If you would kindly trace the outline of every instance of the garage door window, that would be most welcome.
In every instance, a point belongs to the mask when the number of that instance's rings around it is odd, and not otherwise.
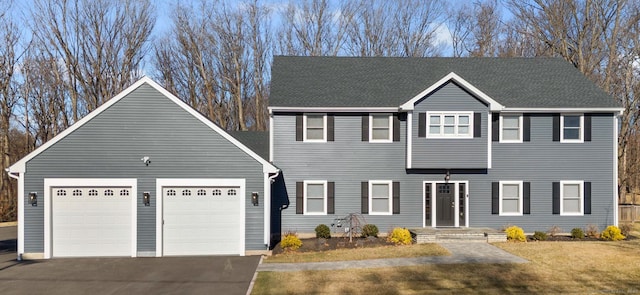
[[[200,196],[206,196],[206,190],[202,189],[200,189],[197,191],[197,195]]]
[[[237,195],[237,191],[234,189],[229,189],[227,194],[229,195],[227,196],[235,196]]]
[[[59,196],[66,196],[66,190],[60,189],[61,190],[57,190],[56,195]]]
[[[122,189],[120,192],[120,196],[129,196],[129,190],[125,189]]]
[[[73,191],[72,194],[74,196],[82,196],[82,191],[78,189],[77,189]]]
[[[176,195],[176,191],[172,189],[171,189],[167,191],[167,195],[170,196],[174,196]]]
[[[212,191],[212,195],[215,196],[220,196],[222,195],[222,191],[219,189],[215,189]]]
[[[185,190],[182,190],[182,196],[190,196],[191,194],[191,190],[187,189],[183,189]]]
[[[107,189],[106,191],[105,189],[104,195],[107,196],[113,196],[114,194],[113,190],[109,189]]]
[[[89,196],[98,196],[98,191],[94,189],[93,189],[89,191]]]

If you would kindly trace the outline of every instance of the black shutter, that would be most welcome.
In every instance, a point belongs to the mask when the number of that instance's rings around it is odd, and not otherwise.
[[[499,182],[492,182],[492,214],[499,214]]]
[[[530,214],[530,182],[524,182],[523,185],[523,214]]]
[[[585,114],[584,117],[584,141],[591,141],[592,135],[592,118],[591,114]]]
[[[554,114],[552,115],[553,123],[553,129],[552,134],[553,132],[553,141],[560,141],[560,115],[558,114]]]
[[[553,209],[552,213],[555,214],[560,214],[560,183],[558,182],[553,182],[552,189],[553,205]]]
[[[531,124],[530,122],[531,118],[529,114],[523,114],[523,127],[522,125],[523,131],[523,141],[526,142],[530,142],[530,131]]]
[[[368,182],[361,182],[361,212],[362,214],[366,214],[370,213],[368,211],[369,204],[368,203]]]
[[[418,137],[426,137],[426,113],[419,113],[418,124]]]
[[[591,214],[591,182],[584,182],[584,214]]]
[[[492,141],[496,142],[499,141],[500,136],[499,123],[500,114],[498,113],[493,113],[492,116]]]
[[[334,115],[328,115],[326,116],[327,124],[327,141],[331,141],[330,142],[334,141],[334,131],[335,119]]]
[[[335,214],[335,182],[328,182],[327,193],[327,214]]]
[[[393,117],[393,141],[396,142],[400,141],[400,117],[399,119],[400,114],[395,114]]]
[[[302,114],[297,114],[296,117],[296,141],[303,141],[303,122],[304,118]]]
[[[362,141],[369,141],[369,115],[367,114],[363,115],[362,116]]]
[[[392,204],[393,205],[392,212],[394,214],[400,214],[400,183],[398,182],[393,182],[392,193],[393,197]]]
[[[304,191],[303,182],[296,182],[296,214],[303,214],[304,212],[304,204],[303,197]]]
[[[475,138],[479,138],[481,137],[482,117],[481,113],[477,112],[475,112],[473,117],[474,123],[473,137]]]

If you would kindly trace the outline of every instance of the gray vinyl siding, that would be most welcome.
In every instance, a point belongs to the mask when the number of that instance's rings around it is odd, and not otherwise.
[[[425,97],[415,105],[412,118],[412,168],[439,168],[478,169],[487,168],[488,130],[488,107],[480,101],[454,83],[448,83],[435,92]],[[419,137],[419,114],[428,112],[478,112],[482,115],[481,138],[442,139]]]
[[[25,192],[37,192],[39,196],[44,196],[44,178],[137,178],[137,252],[155,252],[156,218],[156,178],[215,178],[246,179],[246,187],[245,204],[246,250],[264,250],[264,201],[258,206],[252,206],[249,197],[252,191],[264,196],[262,165],[230,142],[151,87],[144,84],[124,98],[63,139],[28,162],[26,167]],[[42,252],[44,248],[44,200],[40,197],[38,207],[27,206],[25,200],[25,252]],[[144,191],[151,192],[151,206],[145,207],[140,200]],[[141,161],[142,156],[150,156],[151,164],[146,167]]]
[[[531,116],[531,141],[522,143],[502,143],[492,142],[492,168],[486,171],[468,171],[469,174],[452,173],[450,181],[469,181],[469,226],[500,228],[508,224],[521,226],[528,232],[547,229],[553,225],[557,225],[567,232],[576,227],[584,227],[588,224],[595,224],[602,229],[614,221],[613,144],[613,115],[594,116],[592,120],[592,141],[583,143],[561,143],[552,141],[552,117],[548,114]],[[406,140],[406,122],[401,122],[401,141],[390,143],[371,143],[361,141],[361,114],[335,115],[335,142],[309,143],[295,141],[295,118],[293,114],[276,113],[273,117],[274,164],[283,170],[290,206],[282,212],[282,230],[311,233],[318,224],[331,225],[335,218],[343,217],[349,213],[361,213],[361,182],[372,180],[391,180],[400,182],[400,214],[383,216],[364,214],[366,222],[376,224],[383,233],[396,226],[409,227],[422,227],[424,215],[423,192],[423,181],[443,182],[444,174],[420,169],[405,170]],[[491,183],[502,180],[520,180],[531,183],[531,214],[513,217],[491,215]],[[592,214],[581,216],[561,216],[552,214],[552,183],[562,180],[584,180],[592,183]],[[296,214],[296,183],[306,180],[325,180],[335,182],[335,214],[317,216]],[[456,152],[448,151],[452,156],[465,156],[466,151]],[[486,136],[485,128],[482,136]]]

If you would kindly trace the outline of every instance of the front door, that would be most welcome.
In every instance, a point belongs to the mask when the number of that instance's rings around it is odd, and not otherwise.
[[[455,226],[455,184],[451,183],[436,183],[436,226]]]

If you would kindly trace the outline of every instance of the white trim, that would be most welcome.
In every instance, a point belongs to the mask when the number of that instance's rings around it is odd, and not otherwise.
[[[499,181],[499,216],[523,216],[523,203],[524,199],[523,192],[523,181]],[[518,212],[514,213],[515,212],[503,212],[503,186],[506,185],[518,185]]]
[[[393,181],[391,180],[369,180],[368,185],[368,205],[369,215],[392,215],[393,213]],[[373,212],[372,207],[373,207],[372,202],[372,186],[375,184],[381,184],[388,185],[388,191],[389,211],[387,212]]]
[[[246,179],[184,179],[158,178],[156,181],[156,257],[163,257],[163,200],[164,198],[162,190],[163,187],[200,186],[228,186],[239,187],[238,198],[240,209],[240,213],[238,217],[240,220],[240,231],[241,237],[240,246],[237,253],[241,256],[245,256],[245,243],[246,235],[245,226]]]
[[[229,134],[220,127],[192,108],[148,77],[144,76],[132,85],[118,94],[65,130],[52,139],[46,142],[41,146],[21,159],[13,165],[9,167],[9,172],[25,172],[26,168],[26,163],[85,124],[144,84],[147,84],[172,101],[226,139],[263,165],[263,172],[270,172],[275,173],[279,169],[261,157]]]
[[[426,120],[425,124],[426,128],[426,138],[431,139],[474,139],[474,112],[448,112],[433,111],[435,112],[428,111],[425,116]],[[447,116],[454,116],[454,134],[444,134],[444,127],[445,126],[444,119]],[[458,134],[459,124],[459,116],[467,116],[469,120],[468,129],[468,134]],[[431,134],[431,125],[430,120],[431,116],[440,116],[440,133],[436,134]]]
[[[584,141],[584,131],[585,127],[584,122],[584,114],[574,114],[564,113],[560,115],[560,142],[565,143],[583,143]],[[565,139],[564,136],[564,122],[565,116],[579,116],[580,118],[580,125],[579,129],[580,131],[579,135],[579,139]]]
[[[618,126],[618,116],[613,116],[613,167],[613,205],[614,203],[613,210],[613,224],[618,226],[619,222],[618,201],[619,196],[618,185],[618,139],[619,135]]]
[[[437,203],[436,192],[436,185],[439,183],[443,183],[454,184],[455,186],[454,190],[455,198],[454,204],[455,208],[454,212],[455,218],[454,223],[454,227],[469,227],[469,193],[470,189],[468,180],[452,181],[447,182],[440,180],[439,181],[433,180],[427,180],[422,182],[422,209],[422,217],[423,227],[429,226],[434,228],[437,227],[436,221],[437,217],[436,215],[437,213],[436,207]],[[465,184],[465,209],[464,207],[465,224],[460,226],[459,222],[459,216],[460,212],[459,207],[459,184]],[[424,209],[426,204],[424,198],[426,192],[424,188],[425,184],[431,184],[431,202],[430,206],[431,214],[431,224],[427,225],[425,220],[426,218],[425,210]]]
[[[274,121],[273,114],[269,114],[269,160],[271,162],[273,162],[274,142]]]
[[[322,143],[327,142],[327,114],[317,114],[313,113],[307,114],[305,113],[303,116],[303,142],[320,142]],[[323,122],[323,139],[307,139],[307,122],[308,116],[322,116]]]
[[[307,180],[303,181],[303,206],[304,212],[303,210],[304,215],[327,215],[328,201],[328,182],[325,180]],[[308,185],[311,184],[315,185],[319,184],[323,185],[323,191],[324,197],[323,195],[324,205],[323,212],[309,212],[307,211],[308,207],[307,200],[307,185]]]
[[[492,125],[493,119],[492,121],[493,113],[488,111],[487,116],[487,169],[491,169],[492,167],[492,144],[493,140],[492,129]]]
[[[453,72],[451,72],[429,87],[420,93],[415,96],[405,103],[400,106],[400,109],[408,111],[414,109],[415,103],[427,95],[431,93],[446,83],[452,80],[457,84],[488,104],[491,111],[499,111],[504,108],[501,104],[496,101],[483,92],[481,91],[458,75]]]
[[[523,141],[523,115],[514,113],[510,114],[500,115],[499,120],[499,139],[500,143],[522,143]],[[510,117],[517,117],[518,119],[518,138],[517,140],[511,139],[505,139],[503,138],[504,134],[504,129],[503,120],[505,116]]]
[[[25,246],[24,240],[25,236],[25,203],[24,188],[24,184],[25,172],[19,174],[18,185],[18,192],[17,199],[18,206],[18,210],[17,241],[17,253],[19,259],[20,255],[24,254]]]
[[[374,143],[388,143],[393,142],[393,131],[394,127],[393,124],[394,122],[391,114],[379,114],[373,115],[371,114],[367,117],[369,117],[369,142]],[[373,118],[374,116],[378,117],[387,116],[388,122],[388,138],[386,139],[373,139]]]
[[[560,182],[560,216],[584,216],[584,204],[585,200],[584,193],[584,181],[580,180],[565,180]],[[564,185],[574,185],[576,184],[580,185],[579,186],[580,211],[581,212],[575,213],[574,212],[566,213],[564,211]]]
[[[315,112],[328,113],[338,113],[342,112],[346,113],[353,112],[378,113],[380,112],[385,113],[394,113],[399,111],[399,107],[277,107],[271,106],[273,107],[268,107],[269,113],[278,112],[307,112],[311,113]]]
[[[564,112],[571,113],[582,113],[597,112],[616,113],[621,114],[624,112],[624,108],[606,107],[579,108],[534,108],[512,107],[506,107],[500,111],[506,113],[522,113],[526,112],[545,113],[560,113]]]
[[[132,208],[131,219],[131,257],[137,257],[137,202],[138,198],[137,189],[137,179],[133,178],[44,178],[44,258],[48,259],[52,257],[52,213],[52,203],[51,188],[60,186],[81,187],[98,187],[121,186],[131,187],[131,204]]]
[[[407,115],[407,122],[406,126],[407,130],[407,143],[406,141],[407,146],[406,151],[407,149],[406,159],[406,163],[407,169],[411,169],[412,167],[412,124],[413,124],[412,120],[412,116],[413,112],[408,112]]]

